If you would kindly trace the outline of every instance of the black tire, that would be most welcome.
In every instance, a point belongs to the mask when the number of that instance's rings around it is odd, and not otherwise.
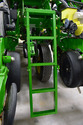
[[[63,81],[66,86],[71,88],[78,87],[81,85],[81,74],[80,76],[81,72],[81,68],[80,61],[78,58],[80,56],[79,52],[73,51],[67,51],[69,52],[65,52],[61,57],[60,70],[60,75]]]
[[[27,58],[28,57],[27,52],[27,45],[24,41],[23,46],[23,50],[24,58]]]
[[[13,125],[16,108],[17,98],[17,87],[15,83],[12,83],[8,92],[7,97],[6,103],[5,106],[3,116],[3,123],[1,124],[6,125]]]
[[[20,89],[20,83],[21,71],[20,58],[20,57],[19,53],[15,52],[8,52],[7,55],[8,55],[15,58],[15,61],[12,62],[7,64],[7,66],[9,70],[9,72],[7,82],[7,91],[8,89],[9,88],[10,88],[11,83],[16,83],[17,87],[17,90],[19,93]]]
[[[38,53],[37,63],[43,63],[52,62],[52,57],[50,49],[48,45],[49,44],[40,44],[42,45],[38,45],[38,47],[39,55]],[[47,82],[50,78],[52,71],[52,66],[41,66],[41,67],[37,67],[36,72],[37,70],[37,78],[41,81],[43,82]],[[38,68],[39,68],[40,71],[38,71]]]

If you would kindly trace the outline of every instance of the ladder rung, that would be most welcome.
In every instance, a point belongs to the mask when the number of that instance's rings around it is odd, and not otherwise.
[[[38,40],[36,39],[43,40],[53,40],[55,38],[52,36],[30,36],[30,39],[33,40]]]
[[[32,117],[35,117],[47,115],[56,114],[57,112],[56,113],[55,109],[51,110],[49,110],[37,112],[33,112]]]
[[[56,66],[56,63],[32,63],[31,66]]]
[[[51,14],[55,14],[55,11],[51,10],[43,9],[33,9],[29,8],[31,9],[27,8],[25,9],[30,13],[31,13],[44,14],[42,15],[46,14],[47,15]]]
[[[36,89],[32,90],[32,92],[33,94],[40,93],[53,92],[55,92],[55,88],[45,88],[43,89]]]

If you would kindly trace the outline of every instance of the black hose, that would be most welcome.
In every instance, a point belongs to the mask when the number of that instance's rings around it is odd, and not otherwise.
[[[71,2],[83,5],[83,3],[81,2],[76,1],[72,0],[67,0],[70,2]]]
[[[15,23],[14,22],[11,24],[6,24],[6,29],[9,30],[15,30]]]
[[[64,0],[60,0],[67,9],[69,7],[66,1]]]

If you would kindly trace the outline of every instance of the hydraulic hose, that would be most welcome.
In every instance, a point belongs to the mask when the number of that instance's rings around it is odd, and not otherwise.
[[[78,1],[70,0],[69,1],[74,3],[81,4],[83,5],[83,3]]]
[[[64,0],[60,0],[66,8],[69,7],[66,1]]]
[[[11,24],[6,24],[6,29],[9,30],[15,30],[15,23],[14,22]]]
[[[9,22],[10,24],[10,12],[9,7],[7,1],[8,0],[3,0],[4,3],[7,11],[8,11],[8,16]]]

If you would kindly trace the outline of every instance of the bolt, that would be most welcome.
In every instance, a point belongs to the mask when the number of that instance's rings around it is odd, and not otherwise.
[[[83,60],[83,57],[81,55],[77,58],[81,60],[82,58]]]
[[[66,68],[66,72],[67,71],[70,69]]]
[[[15,59],[14,57],[11,57],[11,60],[12,62],[16,60]]]
[[[22,34],[20,34],[20,37],[22,37]]]
[[[40,25],[42,25],[42,22],[40,22]]]

